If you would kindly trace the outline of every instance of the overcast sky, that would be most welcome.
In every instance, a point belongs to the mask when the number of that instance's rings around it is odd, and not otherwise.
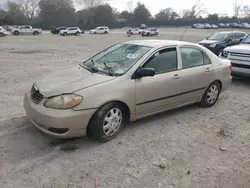
[[[187,9],[197,2],[197,0],[140,0],[140,2],[145,4],[148,9],[150,10],[153,15],[157,13],[161,9],[169,7],[173,8],[178,12],[183,9]],[[211,13],[218,13],[222,14],[225,13],[231,16],[232,16],[233,12],[233,10],[232,5],[235,0],[202,0],[203,3],[205,8],[207,8],[208,12]],[[128,1],[133,1],[134,7],[138,1],[139,0],[110,0],[109,4],[114,7],[118,9],[120,11],[127,9],[128,5],[127,4]],[[250,5],[250,0],[238,0],[238,2],[242,2],[242,4],[246,4]]]

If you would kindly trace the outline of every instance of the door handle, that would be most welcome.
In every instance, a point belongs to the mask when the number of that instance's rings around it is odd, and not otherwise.
[[[171,78],[174,79],[179,79],[181,77],[177,74],[176,74]]]
[[[210,68],[206,68],[205,72],[211,72],[211,69]]]

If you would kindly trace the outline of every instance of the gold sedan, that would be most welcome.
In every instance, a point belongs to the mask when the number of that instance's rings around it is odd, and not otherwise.
[[[231,64],[229,60],[223,60],[219,58],[203,46],[196,44],[185,42],[165,40],[138,40],[121,43],[114,45],[92,57],[78,66],[71,69],[56,73],[35,82],[30,91],[25,94],[24,99],[24,107],[28,117],[35,126],[42,131],[50,135],[61,138],[66,138],[84,136],[87,134],[101,141],[108,141],[116,137],[122,128],[127,123],[171,109],[199,102],[202,107],[210,107],[215,104],[221,92],[228,88],[231,81]]]

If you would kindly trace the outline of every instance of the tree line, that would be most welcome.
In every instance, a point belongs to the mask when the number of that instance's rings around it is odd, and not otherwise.
[[[232,18],[226,15],[213,14],[209,14],[202,4],[202,0],[199,0],[188,9],[183,10],[179,12],[170,7],[161,10],[156,15],[152,16],[148,8],[142,3],[138,2],[135,6],[135,8],[128,7],[129,10],[125,10],[120,12],[108,4],[108,0],[63,0],[9,0],[6,5],[0,7],[0,25],[17,25],[28,24],[42,27],[43,28],[49,28],[53,26],[79,26],[83,28],[89,28],[101,25],[112,25],[119,24],[125,26],[125,25],[134,24],[159,22],[180,20],[185,21],[193,21],[226,22],[242,20],[243,21],[250,21],[250,6],[240,4],[237,0],[233,3],[232,8],[234,15]],[[80,10],[76,10],[76,6],[81,7]],[[204,18],[205,13],[208,16]]]

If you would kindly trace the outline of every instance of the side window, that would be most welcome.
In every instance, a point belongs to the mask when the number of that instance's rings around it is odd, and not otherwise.
[[[230,34],[227,38],[228,39],[233,39],[234,38],[234,34]]]
[[[25,27],[21,27],[18,29],[25,29]]]
[[[211,64],[211,61],[205,53],[200,50],[196,48],[188,47],[182,47],[181,49],[180,47],[182,61],[182,65],[183,69],[195,67],[204,65]]]
[[[166,49],[165,49],[155,53],[145,64],[143,67],[146,68],[154,68],[156,74],[157,74],[174,71],[177,70],[177,53],[176,48],[168,48]]]
[[[30,26],[25,26],[25,29],[30,29]]]

